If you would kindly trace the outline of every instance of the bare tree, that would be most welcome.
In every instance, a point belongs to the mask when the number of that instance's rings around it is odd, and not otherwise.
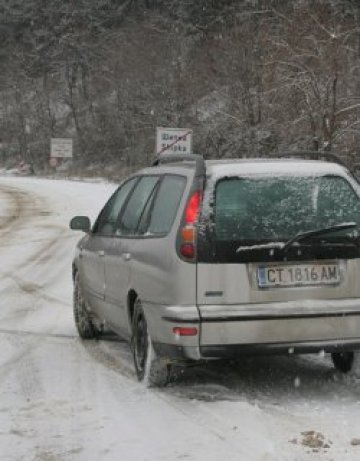
[[[332,8],[330,4],[307,2],[307,8],[283,13],[273,12],[278,21],[277,35],[269,37],[271,54],[267,65],[273,68],[272,79],[273,90],[277,98],[278,111],[287,116],[286,129],[294,135],[297,131],[302,133],[310,147],[317,149],[331,149],[338,146],[347,151],[352,149],[347,134],[350,128],[357,131],[358,127],[351,119],[353,114],[360,109],[357,93],[353,84],[354,68],[358,68],[355,44],[359,36],[359,30],[353,20],[346,15],[341,16],[338,10]]]

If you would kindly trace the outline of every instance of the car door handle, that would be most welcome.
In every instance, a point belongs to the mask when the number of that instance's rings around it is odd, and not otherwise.
[[[125,261],[129,261],[131,258],[131,254],[129,253],[125,253],[124,252],[123,257]]]
[[[97,255],[100,257],[104,257],[105,255],[105,251],[101,250],[97,252]]]

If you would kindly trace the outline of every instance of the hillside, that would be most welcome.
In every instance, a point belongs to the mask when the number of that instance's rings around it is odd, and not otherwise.
[[[232,0],[187,1],[173,0],[77,0],[0,0],[0,123],[1,163],[10,165],[21,159],[31,162],[40,171],[47,167],[50,137],[72,137],[74,141],[74,163],[80,169],[95,164],[112,171],[147,164],[154,154],[156,126],[191,127],[194,131],[194,150],[208,157],[253,156],[270,156],[283,149],[328,149],[344,153],[356,164],[359,142],[360,78],[360,31],[359,25],[360,6],[357,1],[334,0],[330,1]]]

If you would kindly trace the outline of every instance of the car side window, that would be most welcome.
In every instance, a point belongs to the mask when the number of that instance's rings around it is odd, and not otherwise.
[[[116,231],[116,235],[135,235],[139,221],[142,215],[143,211],[151,197],[153,191],[159,180],[159,176],[143,176],[139,181],[134,190],[126,206],[122,215]]]
[[[111,197],[107,203],[104,207],[99,216],[94,228],[94,233],[109,236],[115,234],[116,225],[118,218],[120,212],[129,194],[133,188],[138,178],[133,178],[123,184]]]
[[[156,234],[165,234],[169,232],[173,223],[178,210],[178,207],[184,191],[186,183],[186,178],[181,176],[171,175],[166,175],[160,185],[155,199],[147,232],[149,235]]]

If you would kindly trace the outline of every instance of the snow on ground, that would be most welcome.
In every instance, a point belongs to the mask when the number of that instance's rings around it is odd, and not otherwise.
[[[222,459],[242,461],[302,461],[313,460],[354,461],[360,459],[360,445],[355,444],[360,437],[360,380],[342,376],[333,370],[328,357],[268,357],[248,358],[230,362],[217,362],[180,370],[177,380],[163,390],[147,389],[136,381],[129,348],[126,343],[110,335],[102,340],[83,342],[77,337],[72,318],[71,260],[76,242],[81,234],[68,230],[69,219],[75,214],[85,214],[94,218],[115,187],[111,184],[7,177],[0,179],[0,321],[0,459],[6,461],[103,461],[162,461],[180,460],[209,461]]]

